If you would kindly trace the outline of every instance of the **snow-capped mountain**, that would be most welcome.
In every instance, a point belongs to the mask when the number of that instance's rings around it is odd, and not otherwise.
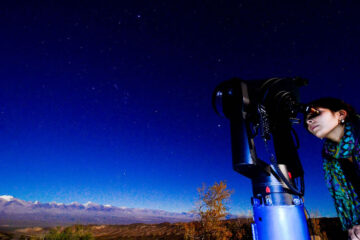
[[[81,224],[119,224],[142,223],[150,223],[173,222],[189,221],[194,220],[194,215],[189,213],[181,213],[169,212],[161,210],[141,209],[121,207],[116,207],[108,205],[102,205],[90,202],[84,204],[76,203],[67,204],[52,202],[50,203],[30,202],[4,195],[6,196],[0,196],[0,225],[13,226],[19,227],[46,226]]]

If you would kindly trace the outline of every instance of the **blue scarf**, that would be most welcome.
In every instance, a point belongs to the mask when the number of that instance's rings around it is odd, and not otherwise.
[[[353,186],[345,174],[340,162],[342,160],[349,161],[348,159],[352,157],[353,164],[355,168],[360,169],[360,145],[358,141],[359,140],[355,135],[354,129],[350,123],[346,123],[344,130],[344,135],[339,143],[335,143],[328,139],[325,141],[322,153],[324,159],[323,162],[323,168],[325,175],[326,184],[330,193],[334,200],[336,209],[341,222],[343,230],[347,230],[353,226],[360,224],[360,199]]]

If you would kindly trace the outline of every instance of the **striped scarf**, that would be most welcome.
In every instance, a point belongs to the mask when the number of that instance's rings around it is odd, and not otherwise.
[[[346,123],[344,130],[344,135],[339,144],[331,141],[327,139],[324,144],[323,153],[323,168],[325,175],[326,184],[335,202],[335,206],[342,225],[343,230],[347,230],[353,226],[360,224],[360,198],[355,191],[353,186],[344,173],[339,160],[342,159],[348,159],[352,156],[354,167],[360,168],[360,145],[354,134],[354,130],[350,123]]]

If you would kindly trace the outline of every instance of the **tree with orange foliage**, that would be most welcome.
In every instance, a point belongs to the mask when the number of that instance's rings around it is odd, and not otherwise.
[[[227,240],[231,238],[232,234],[229,230],[224,224],[221,220],[225,219],[227,213],[227,209],[226,205],[228,202],[233,191],[228,190],[225,182],[221,181],[220,183],[216,183],[208,189],[204,184],[202,188],[198,188],[199,200],[197,203],[196,209],[193,212],[199,216],[199,221],[185,224],[185,240],[193,240],[197,239],[204,240]]]

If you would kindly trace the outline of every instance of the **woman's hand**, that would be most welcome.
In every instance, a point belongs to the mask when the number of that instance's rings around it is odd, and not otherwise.
[[[356,225],[354,226],[350,229],[348,231],[348,235],[350,240],[360,240],[360,225]]]

